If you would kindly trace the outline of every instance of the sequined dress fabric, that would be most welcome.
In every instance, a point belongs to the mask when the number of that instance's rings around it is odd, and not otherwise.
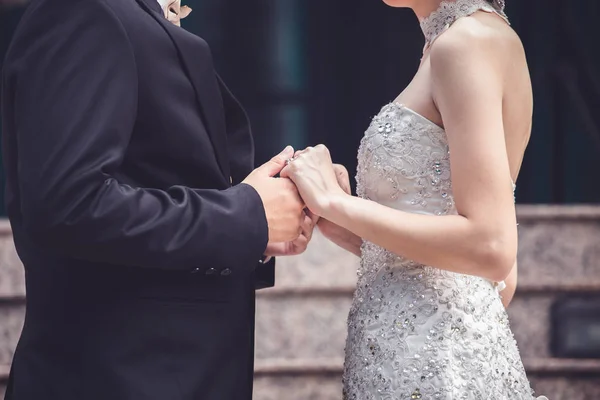
[[[343,380],[343,399],[348,400],[442,400],[479,399],[483,400],[534,399],[496,284],[481,278],[453,273],[416,263],[393,254],[367,241],[362,248],[362,259],[358,274],[358,282],[349,316]],[[445,130],[403,105],[392,103],[385,106],[372,121],[361,143],[358,155],[358,196],[407,212],[440,216],[457,213],[453,198],[448,146]]]

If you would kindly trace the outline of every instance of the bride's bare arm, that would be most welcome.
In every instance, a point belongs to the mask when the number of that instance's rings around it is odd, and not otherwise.
[[[353,233],[325,219],[321,218],[318,223],[318,227],[320,231],[326,238],[347,251],[354,254],[359,257],[361,256],[362,239]],[[334,164],[333,168],[336,176],[337,182],[340,187],[346,194],[351,195],[351,188],[348,171],[343,165],[338,164]],[[303,151],[299,151],[295,154],[298,155]]]
[[[505,280],[516,260],[517,242],[516,220],[511,180],[505,145],[502,110],[505,63],[496,48],[489,40],[470,34],[469,30],[460,30],[441,36],[431,49],[431,69],[433,78],[434,98],[442,116],[448,137],[454,198],[458,215],[439,216],[414,214],[396,210],[374,202],[347,195],[334,186],[331,158],[325,146],[319,146],[304,153],[284,171],[297,185],[306,203],[315,213],[364,239],[417,262],[455,272],[476,275],[495,281]]]
[[[321,219],[318,224],[318,228],[325,237],[340,247],[354,254],[359,257],[361,256],[362,239],[348,230],[335,224],[330,221],[323,219]]]

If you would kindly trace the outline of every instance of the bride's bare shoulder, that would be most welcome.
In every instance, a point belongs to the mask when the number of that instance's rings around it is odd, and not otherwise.
[[[449,62],[466,62],[468,61],[497,67],[499,71],[516,56],[524,55],[523,46],[519,37],[510,26],[497,15],[482,12],[467,18],[462,18],[455,23],[443,34],[434,41],[430,49],[431,64],[445,64]]]

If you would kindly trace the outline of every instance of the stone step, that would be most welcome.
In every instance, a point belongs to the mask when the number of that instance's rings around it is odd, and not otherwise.
[[[255,354],[257,359],[279,358],[318,357],[334,357],[342,355],[346,336],[346,323],[351,297],[345,294],[321,295],[307,297],[285,296],[264,296],[259,299],[257,305],[256,330],[257,341]]]
[[[254,392],[254,400],[278,400],[282,399],[289,400],[340,400],[342,387],[340,376],[330,377],[261,377],[255,379]],[[552,377],[538,378],[534,377],[529,380],[537,395],[547,395],[550,400],[595,400],[600,398],[600,386],[596,378],[570,378]]]
[[[282,399],[291,400],[339,400],[341,391],[342,359],[299,360],[293,361],[271,359],[257,362],[255,376],[255,400],[278,400]],[[546,394],[553,400],[588,400],[600,398],[600,360],[583,360],[525,359],[524,362],[533,387],[538,394]],[[0,398],[3,398],[3,393],[9,371],[7,366],[0,365]]]
[[[10,365],[4,365],[0,364],[0,399],[4,399],[5,391],[10,369]]]
[[[25,283],[23,267],[14,247],[10,225],[6,219],[0,219],[0,298],[11,298],[24,296],[25,292]]]
[[[550,376],[534,376],[529,379],[537,395],[545,395],[551,400],[595,400],[600,399],[600,379],[596,376],[568,377]]]
[[[289,376],[264,376],[256,377],[254,381],[254,400],[340,400],[342,397],[342,392],[341,377],[337,375],[333,376],[324,375],[326,376],[303,376],[299,377]]]
[[[260,294],[257,301],[256,334],[257,338],[256,351],[257,359],[281,358],[334,357],[342,355],[346,336],[346,324],[353,288],[342,289],[338,288],[322,289],[280,289]],[[524,292],[520,291],[509,308],[511,326],[523,357],[549,357],[550,327],[550,312],[552,304],[559,295],[551,291]],[[9,363],[12,358],[22,327],[25,306],[19,301],[7,302],[0,302],[0,364]]]
[[[280,360],[258,360],[255,370],[255,400],[272,400],[285,398],[287,400],[305,399],[324,400],[340,400],[341,386],[342,359]],[[590,400],[600,398],[600,360],[525,359],[524,363],[533,388],[539,395],[545,394],[552,400]]]
[[[516,295],[508,309],[508,311],[511,328],[517,342],[522,357],[549,357],[550,331],[551,322],[550,317],[551,306],[556,297],[550,294],[542,294],[537,296],[528,296]]]
[[[264,294],[259,297],[257,308],[257,337],[262,339],[257,341],[256,355],[257,359],[267,359],[273,357],[300,358],[315,357],[329,357],[342,355],[346,336],[346,322],[351,300],[351,292],[338,290],[310,291],[306,290],[286,291],[282,290],[278,293]],[[551,306],[565,292],[539,291],[529,293],[520,291],[514,299],[508,310],[512,329],[523,357],[545,358],[551,356],[549,347],[551,322],[550,318]]]
[[[278,358],[274,358],[263,360],[257,360],[255,366],[255,374],[257,377],[266,376],[312,376],[341,375],[343,366],[343,358],[339,357],[303,358],[296,359]],[[562,359],[549,357],[547,358],[523,358],[523,363],[529,376],[550,376],[554,375],[567,376],[594,376],[600,378],[600,359]]]
[[[6,303],[0,302],[0,365],[5,365],[11,362],[23,325],[24,311],[24,305],[19,303]]]
[[[9,365],[5,364],[0,364],[0,383],[5,383],[8,378],[9,373],[10,369]]]
[[[566,285],[570,284],[581,285],[600,282],[600,206],[551,206],[529,205],[527,206],[518,206],[519,234],[519,280],[524,285]]]
[[[290,360],[312,358],[333,358],[342,356],[346,335],[346,321],[351,299],[347,293],[339,293],[333,292],[309,297],[283,296],[263,296],[258,300],[256,332],[256,360],[264,360],[285,358]],[[545,294],[528,297],[517,296],[509,309],[511,325],[523,358],[543,358],[550,357],[549,346],[550,339],[549,330],[550,307],[555,298],[551,295]],[[0,308],[0,364],[9,364],[21,331],[24,306],[19,304],[5,305]]]

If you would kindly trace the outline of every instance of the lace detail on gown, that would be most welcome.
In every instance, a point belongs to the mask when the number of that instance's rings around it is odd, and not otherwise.
[[[485,400],[532,399],[533,393],[526,376],[496,285],[482,278],[448,272],[405,259],[366,241],[362,247],[362,258],[359,270],[357,287],[349,314],[343,383],[344,400],[402,400],[406,399],[439,400],[477,399]],[[445,130],[403,105],[392,103],[383,107],[373,119],[361,142],[358,154],[357,188],[359,196],[407,212],[436,215],[457,214],[453,199],[448,147]]]
[[[420,21],[420,25],[426,39],[425,49],[427,49],[435,40],[439,36],[449,28],[454,22],[463,17],[469,16],[478,11],[483,11],[496,14],[503,18],[510,25],[508,18],[504,12],[504,8],[503,4],[497,6],[497,8],[485,0],[456,0],[454,1],[442,1],[438,9],[425,18]]]

